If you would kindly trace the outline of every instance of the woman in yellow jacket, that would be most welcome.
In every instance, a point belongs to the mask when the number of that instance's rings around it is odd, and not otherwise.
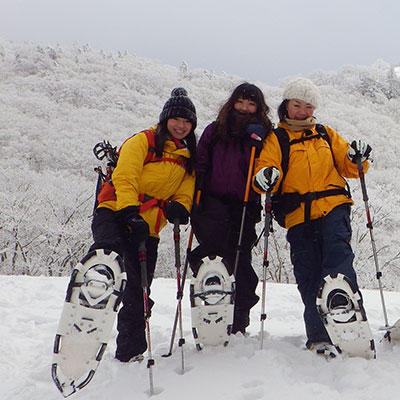
[[[346,188],[347,184],[344,178],[358,178],[358,173],[355,155],[360,153],[364,168],[368,169],[368,158],[371,148],[361,140],[354,141],[351,146],[333,129],[325,127],[327,139],[318,131],[313,113],[320,103],[320,97],[318,89],[310,80],[299,78],[288,83],[284,90],[283,101],[278,109],[279,121],[278,128],[266,140],[255,167],[254,189],[259,192],[280,192],[284,206],[283,222],[288,231],[287,236],[290,246],[290,253],[297,284],[305,307],[304,315],[307,337],[307,347],[320,353],[326,350],[330,351],[330,339],[316,307],[316,298],[323,278],[330,274],[341,273],[349,278],[355,289],[358,289],[353,263],[354,255],[350,245],[351,234],[350,219],[350,207],[353,203]],[[278,130],[287,132],[289,157],[286,175],[282,168],[282,152],[278,137]],[[346,301],[338,296],[338,302]]]
[[[146,246],[148,288],[151,284],[156,264],[160,230],[166,225],[167,220],[172,223],[177,220],[182,224],[187,224],[192,203],[195,182],[194,171],[196,140],[194,131],[197,123],[196,110],[185,89],[177,88],[172,91],[170,99],[166,102],[160,115],[159,122],[154,128],[136,134],[125,141],[120,150],[117,165],[112,175],[112,183],[116,193],[106,196],[100,191],[99,202],[92,225],[92,229],[95,243],[91,249],[106,248],[117,251],[122,255],[128,278],[122,300],[123,305],[118,314],[118,328],[116,358],[122,362],[128,362],[146,351],[146,346],[143,295],[138,247],[144,241]],[[150,307],[154,303],[149,299]]]

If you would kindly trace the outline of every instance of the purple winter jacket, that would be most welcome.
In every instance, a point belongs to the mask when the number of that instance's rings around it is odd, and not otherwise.
[[[213,195],[222,196],[230,198],[234,198],[240,201],[244,201],[245,192],[252,146],[254,142],[249,136],[239,137],[231,137],[228,142],[211,144],[215,127],[215,123],[211,123],[205,129],[199,141],[197,149],[197,164],[196,173],[206,172],[204,180],[204,192]],[[260,196],[250,187],[249,197],[248,202],[259,202]]]

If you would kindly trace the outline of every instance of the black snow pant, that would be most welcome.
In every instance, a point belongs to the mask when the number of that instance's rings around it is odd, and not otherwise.
[[[290,244],[290,254],[296,280],[304,305],[304,319],[307,336],[307,347],[317,342],[331,342],[316,306],[316,298],[323,279],[326,275],[341,273],[349,278],[355,289],[358,289],[356,275],[353,266],[354,255],[350,243],[352,233],[350,223],[350,205],[344,204],[335,208],[325,217],[310,221],[309,228],[303,223],[290,228],[287,234],[287,239]]]
[[[141,267],[139,259],[138,244],[130,243],[127,247],[124,256],[124,262],[127,275],[127,283],[122,300],[123,305],[118,314],[117,331],[118,329],[116,357],[122,361],[128,360],[136,355],[143,354],[147,348],[145,329],[144,308],[144,296],[142,284],[142,280]],[[157,259],[159,238],[149,237],[146,242],[147,261],[146,265],[148,285],[148,295],[150,295],[150,288],[153,278]],[[149,297],[149,309],[151,309],[154,303]]]
[[[230,268],[229,272],[233,274],[238,245],[243,208],[243,203],[237,200],[227,199],[204,194],[201,203],[201,210],[198,215],[192,216],[192,225],[197,239],[200,245],[191,252],[189,260],[194,273],[196,273],[196,265],[205,257],[211,255],[221,256],[228,264]],[[258,204],[248,203],[245,218],[238,264],[236,275],[236,294],[234,314],[234,320],[232,332],[243,331],[249,324],[249,317],[250,309],[258,302],[259,298],[256,294],[258,279],[252,265],[252,246],[257,238],[255,226],[260,219],[261,206]]]
[[[97,249],[106,249],[116,251],[122,258],[127,244],[127,233],[126,228],[117,221],[114,211],[104,207],[101,207],[96,209],[92,222],[92,231],[94,243],[90,247],[89,251]]]
[[[138,244],[129,239],[129,234],[124,226],[119,223],[115,216],[115,211],[101,207],[96,210],[92,223],[92,230],[94,242],[90,248],[92,250],[103,248],[115,251],[123,258],[124,266],[127,273],[127,284],[122,298],[123,305],[118,314],[118,319],[117,328],[119,333],[117,337],[117,346],[116,357],[122,360],[126,360],[146,351],[147,345],[145,336],[144,303],[141,274],[141,270],[138,253]],[[149,237],[146,242],[147,262],[147,276],[149,289],[153,279],[157,256],[157,252],[159,240],[158,238]],[[149,298],[149,309],[153,306],[154,302]],[[148,293],[150,296],[150,288]]]

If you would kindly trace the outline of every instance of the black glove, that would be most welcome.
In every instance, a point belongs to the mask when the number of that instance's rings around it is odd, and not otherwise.
[[[184,225],[188,224],[189,220],[189,213],[186,209],[181,203],[175,201],[171,201],[166,207],[166,216],[167,220],[171,223],[174,223],[177,219],[179,220],[179,224]]]
[[[130,232],[131,239],[135,241],[135,243],[141,243],[147,240],[150,234],[148,225],[139,214],[139,206],[129,206],[116,212],[117,217],[121,223],[127,226]]]
[[[245,129],[246,133],[256,142],[261,142],[266,138],[267,134],[267,132],[263,124],[250,124],[245,127]]]

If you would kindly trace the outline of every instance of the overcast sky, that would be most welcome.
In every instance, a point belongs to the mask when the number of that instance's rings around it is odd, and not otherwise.
[[[345,64],[360,65],[370,65],[379,59],[395,64],[400,63],[400,0],[179,0],[0,0],[0,38],[20,43],[26,40],[40,44],[58,44],[71,47],[74,42],[88,44],[91,48],[109,51],[127,50],[131,54],[156,59],[163,63],[178,67],[185,61],[190,68],[201,68],[238,75],[250,81],[259,80],[272,85],[278,84],[281,78],[296,75],[306,76],[315,70],[337,70]]]

